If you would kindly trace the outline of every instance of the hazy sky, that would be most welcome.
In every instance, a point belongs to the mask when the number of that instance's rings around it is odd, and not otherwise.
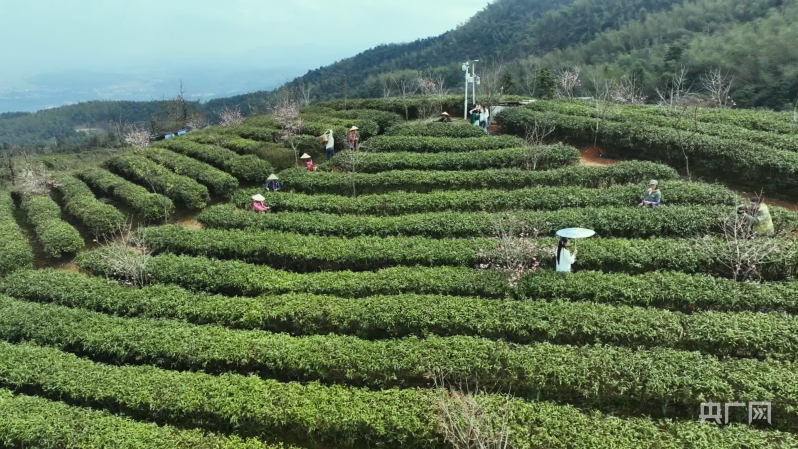
[[[403,42],[440,34],[465,21],[488,4],[488,0],[412,0],[392,1],[368,0],[8,0],[0,0],[0,72],[22,74],[80,69],[105,70],[157,67],[203,66],[216,67],[269,67],[276,66],[317,68],[382,43]]]

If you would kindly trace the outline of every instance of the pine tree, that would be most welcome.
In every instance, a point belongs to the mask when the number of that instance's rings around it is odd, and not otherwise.
[[[509,69],[504,72],[501,82],[502,90],[503,94],[513,95],[517,94],[517,89],[516,84],[513,78],[512,74]]]
[[[546,68],[542,68],[538,74],[537,85],[537,90],[541,98],[546,99],[550,99],[554,97],[555,91],[555,81],[554,76],[550,69]]]

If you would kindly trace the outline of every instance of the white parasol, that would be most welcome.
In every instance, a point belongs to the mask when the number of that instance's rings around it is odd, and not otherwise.
[[[557,231],[556,235],[560,237],[571,239],[580,239],[593,237],[597,233],[594,231],[589,229],[581,228],[568,228]]]

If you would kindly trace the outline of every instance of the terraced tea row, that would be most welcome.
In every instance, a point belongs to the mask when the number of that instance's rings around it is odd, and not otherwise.
[[[240,435],[282,440],[295,439],[305,443],[348,447],[366,445],[413,448],[447,447],[434,425],[436,404],[456,399],[443,393],[412,389],[373,392],[359,389],[281,383],[236,375],[212,376],[200,373],[166,371],[148,367],[118,367],[98,365],[52,349],[0,344],[2,376],[7,384],[22,385],[87,404],[93,404],[110,411],[122,411],[129,415],[188,426],[222,430]],[[679,448],[700,441],[710,447],[734,447],[739,444],[767,447],[778,443],[795,444],[793,435],[776,431],[762,431],[735,424],[722,428],[690,422],[655,421],[637,418],[621,419],[599,414],[586,414],[569,406],[560,406],[545,402],[526,403],[518,400],[505,401],[500,397],[480,395],[474,399],[481,409],[498,410],[507,407],[513,447],[531,449],[541,444],[555,446],[566,440],[575,449],[633,447],[653,444],[663,448]],[[21,366],[36,367],[29,371]]]
[[[58,205],[47,195],[35,195],[21,194],[20,208],[24,215],[28,224],[32,227],[45,255],[51,258],[58,258],[75,253],[85,246],[84,240],[73,226],[61,219],[61,211]]]
[[[198,161],[189,157],[170,151],[157,148],[147,148],[142,154],[155,162],[164,166],[181,175],[186,176],[195,180],[208,188],[213,195],[222,197],[231,195],[239,186],[238,182],[233,176],[204,163]]]
[[[2,240],[2,245],[0,245],[0,275],[4,275],[18,269],[31,268],[33,260],[33,252],[30,245],[14,217],[15,206],[10,194],[6,192],[0,192],[0,240]]]
[[[163,221],[175,211],[174,203],[168,198],[162,195],[151,193],[145,188],[131,182],[100,168],[87,168],[78,172],[76,176],[106,196],[119,200],[147,221]]]
[[[556,210],[566,208],[620,206],[638,205],[646,188],[641,185],[616,185],[600,189],[593,189],[582,187],[531,187],[511,191],[499,190],[435,191],[426,194],[397,192],[349,197],[325,194],[313,195],[265,192],[259,189],[241,189],[233,196],[233,201],[239,208],[251,209],[251,195],[257,192],[265,195],[267,204],[276,212],[321,212],[333,214],[396,215],[415,213],[451,211],[460,212],[495,212],[515,210]],[[739,199],[735,193],[719,185],[714,185],[671,180],[662,183],[663,201],[665,205],[738,205]]]
[[[365,142],[365,148],[369,151],[380,153],[395,153],[408,152],[429,153],[466,152],[524,147],[524,141],[520,138],[512,136],[496,136],[490,139],[485,139],[484,136],[461,138],[437,137],[405,136],[376,136]]]
[[[64,207],[65,212],[79,221],[86,229],[90,235],[95,237],[113,234],[124,226],[126,222],[125,216],[114,207],[97,199],[85,183],[70,175],[63,175],[56,178],[57,183],[54,189],[60,194]]]
[[[701,312],[689,315],[661,310],[587,303],[497,300],[462,297],[413,295],[368,297],[359,299],[303,294],[260,297],[255,299],[194,294],[173,286],[155,286],[135,289],[74,273],[51,270],[23,270],[10,275],[0,285],[0,292],[18,299],[92,310],[122,316],[177,319],[195,324],[216,324],[232,328],[288,333],[292,335],[335,334],[377,339],[429,335],[448,336],[467,335],[524,344],[539,342],[579,345],[602,343],[634,347],[667,347],[720,356],[793,359],[798,348],[798,323],[790,316],[778,314]]]
[[[225,448],[230,449],[289,449],[282,445],[268,445],[254,439],[244,440],[235,436],[227,437],[210,434],[197,430],[184,430],[172,427],[134,421],[128,418],[114,416],[106,412],[94,411],[40,398],[15,394],[8,390],[0,389],[0,407],[4,411],[0,423],[0,442],[9,447],[119,447],[165,449]],[[37,350],[30,347],[21,349]]]
[[[479,238],[469,239],[430,239],[419,237],[363,237],[347,238],[311,236],[271,231],[223,230],[209,229],[199,230],[173,225],[149,228],[142,232],[143,243],[155,253],[170,253],[254,262],[301,272],[335,270],[370,270],[398,265],[445,266],[473,267],[485,261],[477,252],[492,253],[499,243],[496,239]],[[724,273],[724,267],[692,240],[658,238],[635,240],[603,238],[586,240],[580,243],[577,270],[597,270],[635,274],[661,270],[679,271],[687,273]],[[793,277],[797,268],[796,254],[783,259],[778,251],[762,260],[762,276],[769,280],[784,280]],[[556,241],[553,237],[530,240],[540,251],[538,258],[543,266],[554,267]],[[718,239],[708,242],[721,250],[727,243]],[[775,243],[786,248],[792,243],[784,239]]]
[[[728,139],[700,134],[693,135],[683,149],[678,134],[671,129],[642,122],[606,122],[601,125],[601,131],[597,137],[599,145],[609,150],[612,156],[625,158],[658,161],[677,167],[684,167],[687,156],[691,170],[703,174],[712,179],[717,178],[736,184],[751,185],[759,189],[764,188],[768,191],[778,191],[782,194],[791,195],[798,193],[798,153],[777,150],[761,145],[735,139]],[[591,118],[536,111],[520,108],[514,108],[498,114],[497,119],[504,132],[523,136],[525,129],[536,121],[549,121],[557,127],[551,137],[573,143],[593,142],[596,137],[593,131],[595,120]]]
[[[576,165],[579,161],[579,152],[573,147],[559,145],[555,146],[540,147],[533,152],[523,148],[472,151],[467,153],[395,153],[341,152],[324,165],[343,170],[364,173],[377,173],[394,170],[481,170],[495,168],[517,168],[528,167],[538,169],[545,169]]]
[[[205,145],[185,139],[170,139],[157,144],[162,147],[186,156],[205,162],[230,174],[242,182],[249,183],[263,183],[274,170],[271,164],[251,154],[245,155],[240,155],[230,150],[212,145]]]
[[[577,272],[565,277],[549,272],[539,272],[522,279],[517,290],[508,287],[506,277],[496,272],[453,267],[399,267],[367,272],[348,271],[300,274],[276,270],[266,266],[249,264],[238,261],[223,261],[183,256],[163,255],[150,258],[145,273],[152,282],[178,285],[194,291],[250,296],[296,292],[333,295],[345,297],[362,297],[378,295],[397,295],[406,293],[500,298],[509,297],[540,299],[560,299],[621,305],[652,306],[689,312],[696,310],[762,311],[783,310],[792,313],[798,312],[798,283],[743,283],[707,276],[668,272],[655,272],[638,275]],[[104,277],[121,277],[101,254],[95,251],[80,254],[76,261],[82,270]]]
[[[512,390],[516,396],[559,401],[615,411],[635,411],[644,405],[651,413],[690,417],[695,416],[704,397],[722,402],[764,400],[773,402],[775,419],[784,422],[796,422],[796,408],[790,401],[798,393],[794,378],[798,369],[791,362],[759,361],[747,359],[718,359],[697,353],[660,348],[649,351],[606,346],[556,346],[545,343],[523,346],[470,337],[435,337],[369,341],[337,335],[299,337],[255,331],[230,330],[214,326],[198,326],[172,321],[137,318],[114,318],[98,313],[0,298],[0,337],[11,342],[29,340],[55,347],[69,349],[100,360],[118,363],[141,363],[182,370],[201,370],[212,373],[254,373],[271,378],[289,380],[313,380],[382,389],[397,386],[432,386],[437,372],[455,385],[470,381],[493,385],[500,390]],[[20,368],[7,364],[3,371]]]
[[[493,237],[504,228],[516,226],[518,222],[523,222],[526,229],[535,231],[544,236],[552,236],[557,230],[575,226],[593,229],[602,237],[647,238],[654,237],[696,237],[721,231],[719,220],[734,216],[735,208],[728,206],[671,206],[655,208],[617,207],[562,209],[555,211],[527,211],[504,213],[472,212],[445,212],[391,216],[337,215],[318,213],[288,212],[260,214],[238,209],[232,204],[209,207],[196,216],[197,220],[212,229],[228,229],[273,230],[311,235],[356,237],[363,236],[421,236],[431,238]],[[772,211],[777,231],[798,229],[798,213],[775,207]]]
[[[352,195],[353,182],[358,194],[377,194],[400,190],[408,192],[424,193],[436,190],[499,189],[512,190],[522,188],[540,186],[552,186],[605,187],[618,184],[643,183],[652,179],[667,181],[679,179],[676,171],[665,165],[634,161],[599,167],[578,166],[536,171],[527,171],[516,169],[494,169],[463,171],[393,170],[376,174],[364,173],[319,172],[311,173],[301,169],[289,169],[280,173],[281,181],[285,189],[308,194],[319,193],[343,195]]]

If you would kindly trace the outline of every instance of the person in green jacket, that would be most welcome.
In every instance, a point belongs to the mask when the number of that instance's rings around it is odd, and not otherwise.
[[[774,232],[774,226],[768,206],[762,202],[762,200],[758,198],[751,198],[748,206],[742,206],[738,209],[738,213],[742,215],[746,219],[753,225],[753,230],[756,235],[772,235]]]
[[[648,184],[648,189],[645,194],[639,205],[640,206],[659,206],[662,201],[662,194],[659,188],[659,184],[657,180],[651,180]]]

